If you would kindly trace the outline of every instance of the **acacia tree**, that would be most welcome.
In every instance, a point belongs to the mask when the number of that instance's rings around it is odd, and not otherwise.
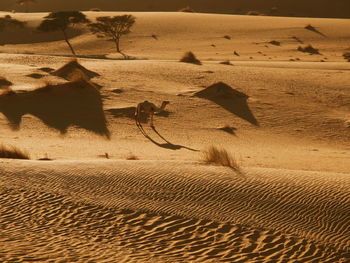
[[[72,27],[77,24],[81,24],[88,23],[90,22],[83,13],[82,13],[78,11],[61,11],[57,12],[53,12],[46,16],[39,26],[37,28],[39,31],[46,32],[60,31],[64,34],[64,38],[71,51],[74,56],[76,56],[76,54],[68,38],[67,31],[70,27]]]
[[[15,2],[19,5],[25,6],[25,12],[28,12],[28,8],[29,4],[34,4],[38,1],[34,0],[18,0]]]
[[[121,54],[126,57],[124,53],[121,52],[120,45],[120,39],[122,36],[131,33],[130,29],[135,22],[135,17],[131,15],[124,15],[120,16],[114,16],[112,17],[108,16],[96,17],[96,23],[91,23],[88,25],[92,33],[97,35],[97,37],[103,37],[110,38],[114,41],[116,48],[117,52]]]
[[[17,20],[18,19],[14,19],[9,15],[7,15],[3,17],[0,17],[0,32],[6,29],[7,28],[23,28],[25,24],[25,22]]]

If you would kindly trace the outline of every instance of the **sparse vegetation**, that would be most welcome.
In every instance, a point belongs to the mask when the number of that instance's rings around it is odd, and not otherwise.
[[[350,61],[350,52],[347,52],[343,53],[343,55],[344,59],[348,61],[349,63]]]
[[[279,41],[273,40],[269,42],[269,44],[276,45],[276,46],[280,46],[281,44]]]
[[[232,66],[233,64],[228,60],[220,62],[220,64],[224,65],[228,65]]]
[[[197,59],[195,55],[190,51],[188,52],[186,52],[180,60],[180,62],[190,63],[198,65],[201,65],[201,61]]]
[[[89,8],[91,9],[88,11],[98,12],[103,11],[99,8],[95,8],[97,7],[93,8]]]
[[[122,36],[131,33],[130,29],[134,24],[136,18],[132,15],[124,15],[120,16],[116,16],[112,17],[108,16],[98,17],[96,19],[97,23],[91,23],[88,25],[92,33],[97,35],[97,37],[111,38],[114,42],[116,47],[117,52],[121,54],[125,57],[127,56],[121,52],[120,45],[120,40]]]
[[[208,163],[221,166],[226,166],[235,169],[239,169],[239,166],[237,162],[233,156],[226,150],[222,148],[218,148],[214,146],[210,146],[209,148],[204,151],[203,152],[202,160],[207,163]]]
[[[231,40],[231,36],[227,35],[225,35],[224,38],[228,40]]]
[[[25,153],[27,152],[21,150],[14,146],[6,146],[2,144],[0,144],[0,158],[17,159],[30,159],[28,153]]]
[[[179,12],[185,12],[194,13],[195,12],[191,7],[187,6],[187,7],[182,8],[177,11]]]
[[[304,47],[300,46],[299,46],[297,50],[303,52],[313,54],[320,54],[319,50],[315,48],[311,45],[308,45]]]
[[[77,24],[85,24],[90,22],[82,12],[78,11],[61,11],[57,12],[52,12],[47,16],[45,16],[43,21],[41,23],[37,28],[39,31],[46,32],[60,31],[64,34],[64,38],[71,51],[74,56],[76,56],[76,54],[71,44],[68,39],[67,30],[71,27]]]
[[[258,11],[252,10],[250,11],[249,11],[245,14],[248,15],[257,16],[261,16],[266,15]]]
[[[52,161],[51,157],[50,159],[47,152],[46,154],[45,152],[45,156],[41,158],[40,158],[37,160],[44,161]]]
[[[139,158],[135,155],[130,153],[126,158],[126,160],[139,160]]]

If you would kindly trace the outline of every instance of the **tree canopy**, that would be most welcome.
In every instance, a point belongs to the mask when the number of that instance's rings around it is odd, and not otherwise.
[[[57,12],[53,12],[49,14],[50,15],[44,17],[44,19],[38,27],[37,29],[41,31],[47,32],[54,31],[63,31],[67,30],[69,26],[71,26],[75,24],[85,23],[89,23],[90,22],[86,17],[84,14],[79,11],[61,11]]]
[[[108,16],[96,17],[96,23],[91,23],[88,25],[92,33],[96,34],[99,37],[103,37],[112,38],[116,45],[117,52],[121,52],[119,44],[121,36],[131,33],[130,29],[135,22],[136,18],[131,15],[122,15],[120,16],[114,16],[112,17]]]
[[[82,12],[76,11],[60,11],[58,12],[53,12],[46,16],[41,23],[37,28],[38,30],[43,32],[60,31],[63,33],[64,37],[65,40],[70,49],[74,56],[76,54],[73,48],[68,39],[68,37],[66,31],[69,27],[75,25],[75,24],[88,23],[90,22]]]

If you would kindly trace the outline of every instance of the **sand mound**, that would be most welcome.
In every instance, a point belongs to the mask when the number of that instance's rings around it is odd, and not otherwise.
[[[186,163],[172,162],[119,161],[65,162],[6,161],[0,167],[0,222],[5,226],[0,237],[0,260],[45,261],[49,258],[62,259],[78,262],[96,261],[117,262],[192,262],[275,262],[288,260],[292,262],[344,262],[349,254],[349,239],[347,232],[349,218],[349,175],[263,169],[244,169],[239,175],[230,169]]]
[[[258,122],[251,111],[248,105],[247,100],[249,96],[237,90],[222,82],[218,82],[208,87],[201,91],[195,93],[194,96],[206,99],[214,102],[230,112],[254,125],[258,125]]]
[[[90,79],[97,76],[101,76],[97,73],[89,70],[84,67],[75,59],[70,61],[60,68],[50,73],[53,75],[69,80],[74,80],[78,78]]]
[[[77,81],[54,85],[48,84],[46,86],[28,92],[4,94],[0,96],[0,110],[8,119],[13,129],[19,129],[23,115],[30,114],[40,119],[47,125],[58,130],[63,134],[67,132],[68,127],[73,126],[80,127],[104,136],[109,137],[109,132],[106,125],[106,120],[104,115],[102,102],[100,94],[93,84],[84,80]]]

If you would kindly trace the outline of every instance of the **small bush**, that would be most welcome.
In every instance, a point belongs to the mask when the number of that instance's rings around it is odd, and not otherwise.
[[[266,15],[258,11],[252,10],[250,11],[249,11],[245,14],[247,15],[258,16],[262,16]]]
[[[220,64],[224,65],[228,65],[232,66],[233,64],[228,60],[220,62]]]
[[[223,148],[220,149],[214,146],[210,146],[208,149],[203,152],[203,156],[202,159],[204,162],[216,165],[230,167],[234,169],[238,169],[239,168],[238,164],[233,156]]]
[[[303,52],[313,54],[320,54],[319,50],[315,48],[311,45],[307,45],[309,46],[303,47],[299,46],[297,50]]]
[[[344,59],[348,61],[349,63],[350,61],[350,52],[347,52],[343,53],[343,55]]]
[[[180,12],[185,12],[194,13],[195,11],[191,8],[188,6],[183,8],[182,8],[177,11]]]
[[[190,52],[186,52],[182,58],[181,57],[180,62],[190,63],[194,64],[201,65],[200,59],[199,61],[194,54],[195,53]]]
[[[5,146],[1,144],[0,147],[0,158],[18,159],[29,159],[29,154],[13,146]]]
[[[133,154],[129,154],[126,158],[126,160],[139,160],[139,158],[137,156]]]
[[[281,44],[279,41],[273,40],[268,43],[272,45],[280,46]]]

